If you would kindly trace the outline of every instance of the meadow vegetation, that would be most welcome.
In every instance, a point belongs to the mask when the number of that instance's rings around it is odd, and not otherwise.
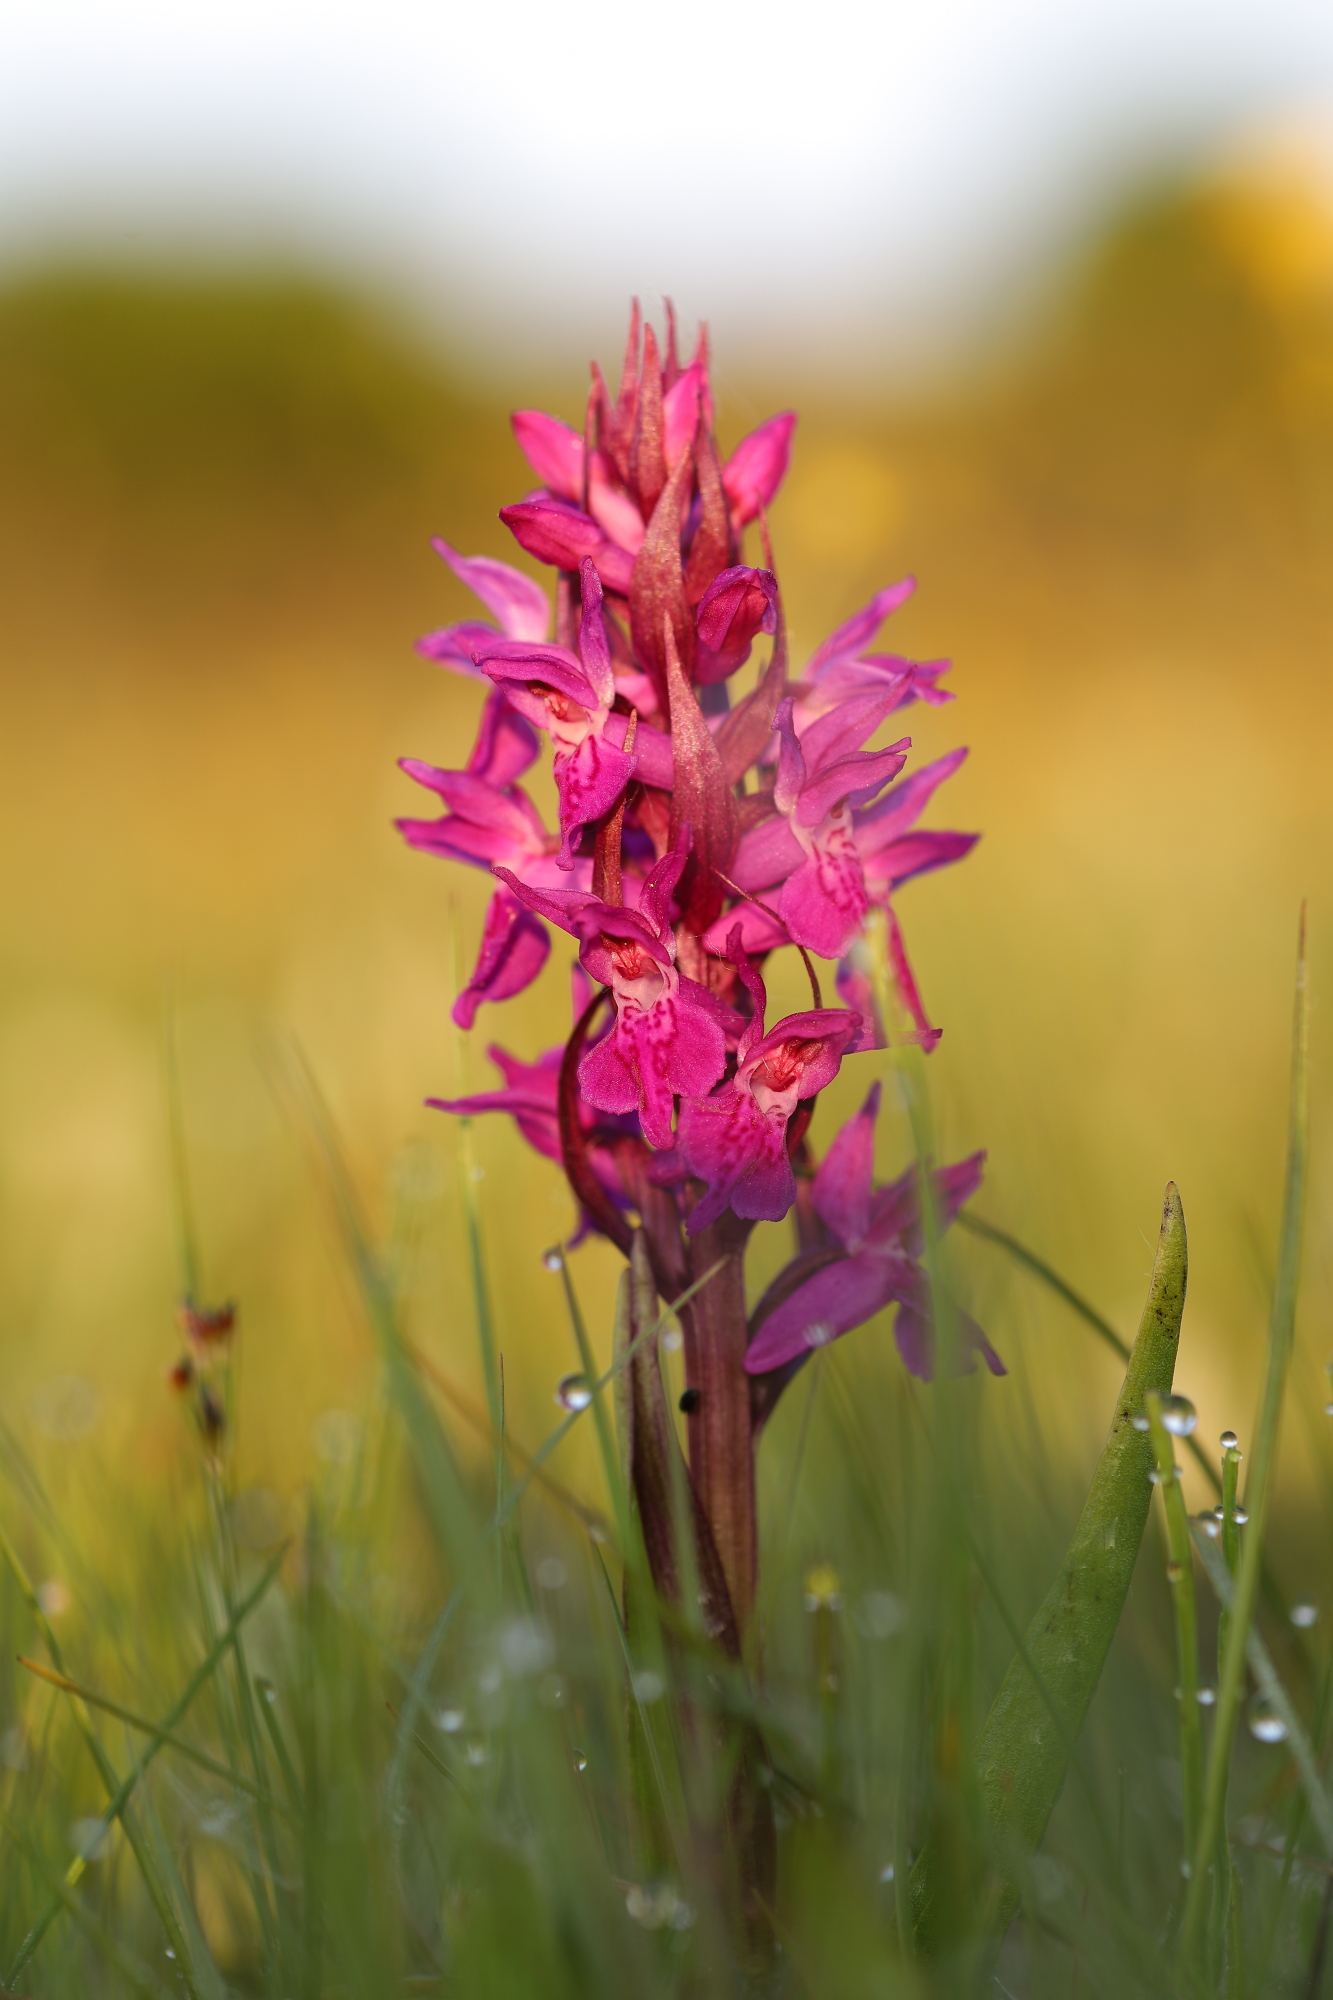
[[[1087,1311],[992,1236],[949,1232],[948,1283],[1002,1349],[1010,1376],[925,1387],[904,1374],[882,1319],[819,1357],[788,1393],[760,1447],[765,1677],[750,1690],[627,1659],[617,1612],[625,1523],[593,1419],[551,1398],[581,1356],[563,1276],[542,1261],[572,1221],[560,1177],[495,1119],[461,1131],[420,1102],[487,1087],[486,1061],[448,1023],[488,891],[401,849],[388,822],[413,806],[396,755],[462,762],[481,698],[412,654],[415,635],[469,609],[427,539],[509,555],[495,513],[525,482],[503,415],[517,401],[578,413],[579,382],[490,383],[371,305],[299,276],[55,270],[14,277],[0,294],[0,600],[4,607],[0,991],[1,1834],[0,1978],[26,1994],[735,1993],[1165,1993],[1194,1990],[1173,1954],[1183,1920],[1201,1926],[1204,1991],[1323,1992],[1333,1877],[1324,1795],[1330,1659],[1329,1158],[1322,1120],[1333,750],[1333,230],[1297,187],[1222,180],[1149,198],[1106,235],[984,370],[915,391],[719,378],[719,431],[731,442],[778,401],[803,411],[791,477],[772,519],[798,654],[893,573],[920,577],[894,643],[955,661],[956,708],[910,715],[920,755],[970,742],[948,818],[985,832],[976,854],[904,905],[941,1048],[883,1058],[882,1172],[902,1171],[928,1118],[942,1158],[988,1149],[977,1214],[1064,1277]],[[996,1962],[977,1912],[988,1891],[986,1716],[1063,1561],[1100,1458],[1149,1282],[1164,1183],[1179,1186],[1189,1227],[1189,1288],[1173,1384],[1200,1412],[1195,1440],[1220,1486],[1230,1426],[1252,1471],[1271,1327],[1294,1302],[1294,1241],[1281,1230],[1293,939],[1309,896],[1313,1121],[1301,1294],[1263,1538],[1257,1625],[1297,1728],[1263,1729],[1272,1701],[1253,1657],[1231,1676],[1241,1716],[1227,1805],[1234,1933],[1188,1910],[1182,1863],[1202,1800],[1179,1729],[1179,1533],[1156,1493],[1116,1631],[1041,1851],[1018,1868],[1021,1909]],[[648,1866],[631,1815],[627,1694],[655,1746],[667,1802],[727,1785],[677,1712],[751,1704],[769,1742],[780,1857],[775,1959],[746,1966],[706,1865],[684,1840]],[[218,1424],[170,1389],[180,1295],[239,1306],[208,1367]],[[599,1366],[611,1367],[619,1256],[591,1241],[566,1266]],[[505,1017],[504,1040],[534,1056],[564,1019],[570,951]],[[1204,1694],[1219,1686],[1217,1541],[1190,1558]],[[934,1854],[947,1915],[917,1955],[912,1879]],[[1161,1429],[1133,1447],[1176,1449],[1190,1514],[1216,1499],[1205,1467]],[[813,1130],[819,1151],[865,1090],[862,1076],[832,1086]],[[785,1225],[760,1225],[760,1281],[788,1255]],[[123,1821],[104,1827],[107,1796],[141,1770]],[[483,1359],[503,1356],[503,1442]]]

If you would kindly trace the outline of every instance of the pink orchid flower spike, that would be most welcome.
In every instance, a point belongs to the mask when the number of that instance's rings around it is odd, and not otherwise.
[[[860,1111],[842,1127],[817,1171],[812,1190],[813,1206],[830,1239],[844,1254],[819,1268],[764,1317],[762,1303],[756,1314],[762,1321],[745,1359],[746,1372],[756,1376],[780,1369],[863,1324],[890,1303],[898,1303],[894,1338],[911,1373],[929,1381],[935,1370],[935,1343],[930,1281],[919,1260],[923,1249],[920,1178],[915,1166],[885,1188],[873,1188],[874,1134],[882,1087],[876,1081]],[[944,1229],[981,1183],[985,1154],[978,1153],[930,1176],[938,1228]],[[971,1372],[980,1353],[993,1375],[1007,1372],[982,1330],[968,1315],[955,1310],[959,1372]]]
[[[726,1060],[727,1030],[739,1032],[741,1021],[710,992],[677,970],[675,937],[671,924],[672,900],[689,852],[689,828],[684,828],[678,845],[659,861],[643,883],[636,910],[612,905],[589,893],[532,888],[501,868],[496,871],[527,908],[581,939],[580,963],[592,978],[611,988],[617,1010],[613,1032],[582,1056],[578,1086],[589,1104],[610,1113],[639,1113],[645,1138],[656,1148],[671,1148],[674,1097],[706,1094],[722,1074]]]
[[[692,1235],[718,1218],[728,1206],[743,1220],[780,1220],[795,1200],[795,1180],[787,1149],[787,1125],[799,1101],[813,1097],[836,1077],[844,1054],[853,1053],[865,1027],[861,1015],[850,1010],[820,1008],[786,1017],[770,1032],[764,1032],[766,994],[763,982],[742,949],[740,924],[735,924],[728,938],[728,952],[752,998],[755,1011],[738,1042],[736,1074],[710,1095],[681,1102],[677,1162],[686,1173],[706,1183],[707,1192],[690,1213],[686,1227]]]

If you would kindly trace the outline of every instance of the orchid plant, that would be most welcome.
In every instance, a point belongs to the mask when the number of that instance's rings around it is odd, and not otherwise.
[[[541,484],[499,516],[525,552],[555,570],[554,607],[532,578],[494,559],[434,546],[496,621],[453,624],[419,641],[426,657],[489,685],[475,749],[464,771],[403,760],[407,774],[443,801],[443,815],[398,822],[412,847],[489,870],[496,882],[474,969],[453,1009],[459,1026],[529,986],[548,960],[553,926],[578,941],[575,1016],[567,1041],[528,1062],[492,1047],[501,1089],[432,1103],[454,1114],[508,1111],[526,1140],[562,1167],[581,1212],[577,1239],[597,1232],[648,1267],[659,1294],[682,1304],[688,1457],[698,1572],[726,1593],[714,1630],[741,1656],[752,1627],[758,1564],[753,1446],[783,1388],[814,1351],[896,1304],[896,1341],[907,1369],[928,1380],[936,1363],[930,1287],[922,1262],[925,1198],[942,1228],[980,1183],[983,1155],[877,1187],[872,1176],[878,1085],[815,1164],[808,1133],[816,1101],[847,1060],[887,1044],[895,1026],[874,1000],[864,939],[877,911],[907,1040],[929,1051],[938,1040],[912,973],[894,903],[904,882],[966,856],[976,835],[923,829],[919,818],[964,751],[908,772],[910,737],[872,747],[880,731],[914,703],[944,704],[946,665],[872,650],[880,625],[913,591],[911,579],[879,592],[793,673],[765,515],[787,471],[795,417],[785,412],[758,426],[723,462],[715,442],[706,335],[688,366],[678,360],[673,315],[662,345],[635,307],[617,394],[595,366],[582,430],[535,410],[514,416],[515,435]],[[796,1255],[747,1313],[743,1260],[754,1225],[795,1215]],[[802,954],[813,1005],[768,1025],[764,962],[787,947]],[[558,827],[549,831],[520,783],[548,738],[558,801]],[[962,1366],[1003,1367],[980,1328],[960,1315],[952,1348]],[[643,1523],[657,1589],[669,1597],[680,1574],[665,1533]],[[772,647],[749,692],[733,699],[732,681],[765,635]],[[835,960],[839,1005],[825,1005],[813,959]],[[635,1464],[628,1480],[642,1513],[657,1503]],[[742,560],[750,524],[759,525],[763,564]],[[637,1355],[633,1367],[658,1369],[656,1352]]]

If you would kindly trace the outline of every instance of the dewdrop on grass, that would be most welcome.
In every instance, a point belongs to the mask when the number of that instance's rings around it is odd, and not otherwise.
[[[558,1405],[570,1412],[577,1412],[586,1409],[592,1401],[592,1391],[583,1373],[572,1373],[561,1377],[554,1393],[554,1399]]]

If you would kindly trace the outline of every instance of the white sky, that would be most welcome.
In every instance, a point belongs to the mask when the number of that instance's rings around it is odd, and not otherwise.
[[[603,0],[416,0],[99,0],[8,0],[0,9],[0,256],[28,255],[56,238],[140,254],[159,245],[293,249],[405,283],[493,349],[552,337],[582,354],[620,324],[626,294],[674,292],[687,318],[706,312],[721,337],[780,349],[825,333],[848,356],[887,337],[927,344],[1078,228],[1135,175],[1291,117],[1319,121],[1333,103],[1333,0],[747,0],[680,0],[674,8]]]

